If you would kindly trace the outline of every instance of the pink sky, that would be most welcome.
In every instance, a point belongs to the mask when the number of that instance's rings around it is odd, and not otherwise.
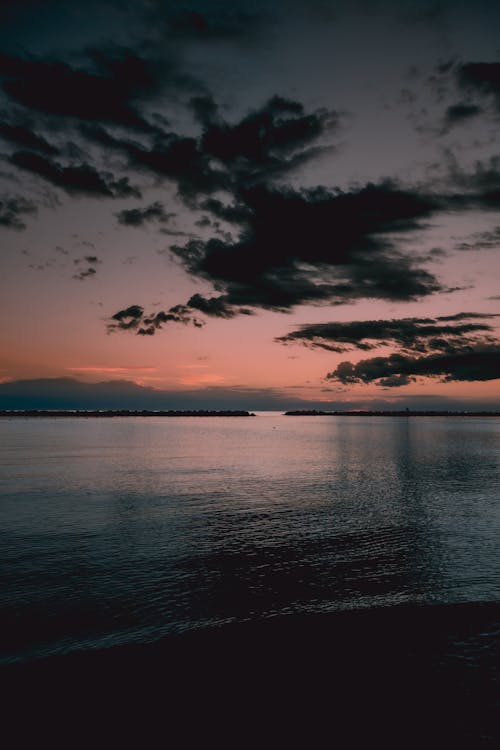
[[[77,116],[62,103],[29,99],[30,75],[46,75],[43,60],[51,58],[68,71],[83,70],[94,82],[112,74],[87,57],[93,42],[112,57],[116,52],[106,32],[115,28],[111,11],[100,14],[101,34],[77,25],[69,14],[57,39],[47,25],[38,28],[12,13],[13,30],[2,37],[6,52],[27,78],[21,95],[7,82],[1,95],[8,126],[31,127],[58,155],[25,154],[8,129],[0,137],[4,166],[0,174],[0,234],[2,241],[2,315],[0,380],[70,377],[89,382],[120,379],[165,390],[203,389],[208,387],[274,389],[298,399],[326,402],[392,399],[396,401],[430,395],[455,400],[500,402],[500,379],[445,382],[446,377],[417,378],[405,386],[388,388],[375,383],[345,385],[325,378],[343,362],[391,355],[394,345],[337,352],[275,341],[306,324],[449,316],[465,313],[496,315],[499,311],[500,245],[500,206],[486,192],[500,191],[497,139],[500,91],[460,84],[469,60],[497,65],[498,41],[480,11],[444,2],[439,24],[430,18],[410,19],[387,3],[371,10],[339,6],[338,14],[324,16],[309,8],[285,17],[268,7],[254,39],[215,37],[202,43],[193,38],[177,39],[174,58],[181,75],[174,95],[156,83],[117,105],[123,119],[110,122],[80,101]],[[244,201],[242,163],[251,175],[265,164],[261,179],[268,189],[300,192],[321,185],[333,199],[341,191],[358,197],[369,186],[388,192],[397,190],[443,202],[400,226],[393,216],[386,232],[394,252],[409,260],[409,275],[424,270],[437,280],[437,292],[408,295],[408,300],[358,293],[341,300],[331,296],[315,306],[306,296],[282,313],[259,303],[259,285],[276,269],[272,264],[246,293],[252,315],[236,314],[231,319],[197,315],[204,327],[169,322],[152,336],[137,336],[134,331],[106,331],[112,314],[138,304],[149,314],[186,304],[193,294],[210,298],[238,293],[238,279],[189,266],[187,253],[171,251],[196,236],[206,250],[211,238],[237,248],[245,229],[223,221],[204,206],[207,195],[240,207]],[[159,136],[195,138],[201,155],[207,132],[216,140],[219,126],[230,140],[247,117],[266,116],[272,101],[285,108],[274,124],[277,133],[284,117],[318,126],[298,159],[292,142],[288,151],[259,153],[260,143],[238,145],[243,149],[231,163],[212,151],[204,170],[225,171],[233,187],[186,196],[185,173],[169,178],[132,160]],[[311,226],[311,263],[304,247],[302,257],[277,265],[275,287],[294,262],[299,279],[318,285],[342,280],[342,260],[329,266],[315,256],[314,230]],[[64,184],[74,168],[92,170],[113,185],[110,175],[128,180],[136,194],[103,198]],[[156,66],[173,64],[145,16],[121,27],[119,43],[148,59],[143,47],[134,49],[139,34],[145,34]],[[195,121],[191,96],[211,101],[219,124]],[[120,212],[147,210],[156,204],[164,211],[135,225],[119,220]],[[8,198],[17,200],[21,225],[1,214]],[[499,346],[500,319],[489,318],[488,346]],[[89,136],[89,124],[105,130],[109,145]],[[127,131],[131,108],[143,124]],[[378,225],[361,239],[385,239]],[[280,251],[280,228],[277,220],[273,252]],[[22,44],[31,54],[28,64],[17,47]],[[269,167],[283,158],[278,178]],[[332,224],[332,254],[337,241]],[[208,214],[212,224],[201,225]]]

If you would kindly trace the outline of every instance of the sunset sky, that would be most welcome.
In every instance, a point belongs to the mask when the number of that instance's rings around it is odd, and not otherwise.
[[[9,405],[9,394],[47,393],[81,388],[63,377],[90,384],[114,381],[106,390],[126,408],[128,392],[167,408],[229,406],[236,408],[500,408],[500,5],[493,1],[318,0],[169,2],[162,0],[3,0],[0,7],[0,190],[1,286],[0,409]]]

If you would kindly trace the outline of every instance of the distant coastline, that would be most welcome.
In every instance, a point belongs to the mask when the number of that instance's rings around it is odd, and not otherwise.
[[[100,409],[16,409],[7,410],[0,410],[0,418],[33,417],[48,417],[52,418],[67,417],[92,418],[132,417],[256,417],[255,413],[245,410],[160,410]],[[353,417],[500,417],[500,411],[491,411],[487,410],[477,411],[416,410],[403,410],[393,411],[389,410],[339,411],[305,410],[292,410],[283,412],[283,416],[328,416]]]
[[[118,410],[85,410],[81,409],[69,410],[56,410],[28,409],[26,410],[0,410],[0,417],[80,417],[84,418],[95,417],[103,418],[118,417],[246,417],[255,416],[255,414],[244,410],[130,410],[126,409]]]
[[[444,410],[430,411],[428,410],[418,411],[408,410],[390,411],[330,411],[308,410],[297,410],[285,412],[285,416],[336,416],[359,417],[376,416],[405,417],[434,416],[457,417],[500,417],[500,411],[448,411]]]

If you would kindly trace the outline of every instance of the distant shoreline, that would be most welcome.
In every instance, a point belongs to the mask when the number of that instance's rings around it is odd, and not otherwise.
[[[134,417],[256,417],[255,413],[244,410],[158,410],[102,409],[98,410],[86,409],[33,409],[13,410],[0,410],[0,418],[35,417],[39,418],[46,417],[54,418],[65,417],[92,418]],[[500,417],[500,411],[425,411],[404,410],[396,411],[331,411],[309,410],[293,410],[284,412],[282,416],[328,416],[353,417]]]
[[[252,413],[244,410],[131,410],[86,410],[82,409],[68,410],[51,410],[29,409],[27,410],[0,410],[0,417],[80,417],[84,418],[95,417],[101,418],[122,417],[245,417],[256,416]]]
[[[308,410],[286,411],[284,416],[336,416],[359,417],[375,416],[378,417],[417,417],[421,416],[430,417],[438,416],[453,417],[500,417],[500,411],[446,411],[442,410],[436,411],[417,411],[411,410],[389,411],[328,411]]]

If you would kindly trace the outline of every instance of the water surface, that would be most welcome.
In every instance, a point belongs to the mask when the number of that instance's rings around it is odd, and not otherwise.
[[[260,620],[290,613],[317,613],[419,602],[439,603],[500,601],[500,420],[490,418],[290,417],[262,414],[254,418],[211,418],[13,419],[0,421],[0,441],[3,645],[4,659],[14,660],[84,648],[153,640],[165,634],[243,620]]]

